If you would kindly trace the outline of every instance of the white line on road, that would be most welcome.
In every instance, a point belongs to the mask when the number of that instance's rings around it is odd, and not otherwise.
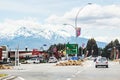
[[[74,74],[71,76],[74,77],[85,70],[93,64],[90,64],[88,65],[84,68],[83,69],[78,71]],[[67,78],[67,80],[71,80],[71,78]]]
[[[26,80],[21,77],[17,77],[21,80]]]
[[[89,65],[84,68],[85,69],[80,70],[74,74],[76,75],[82,72],[87,69],[87,68],[91,66],[91,64],[89,64]]]
[[[71,80],[71,78],[67,78],[66,80]]]

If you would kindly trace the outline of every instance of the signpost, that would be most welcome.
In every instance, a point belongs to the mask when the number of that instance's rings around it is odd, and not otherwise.
[[[66,54],[78,54],[78,44],[66,44]]]

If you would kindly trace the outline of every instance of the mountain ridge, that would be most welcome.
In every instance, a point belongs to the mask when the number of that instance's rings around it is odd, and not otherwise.
[[[19,27],[14,33],[10,35],[6,35],[5,37],[1,37],[0,35],[0,45],[7,45],[10,47],[8,48],[15,49],[19,44],[19,48],[21,49],[25,49],[25,47],[28,47],[30,50],[35,48],[40,49],[40,47],[45,47],[45,49],[49,48],[50,45],[61,43],[69,43],[67,42],[72,43],[78,43],[80,47],[84,42],[85,46],[86,46],[88,40],[87,38],[77,37],[77,38],[71,33],[73,33],[75,32],[71,29],[74,32],[69,32],[68,30],[70,30],[70,28],[68,29],[67,29],[68,27],[63,28],[59,27],[61,28],[55,30],[50,28],[48,29],[44,28],[40,29],[36,30],[38,29],[34,29],[27,27],[21,26],[23,27]],[[101,42],[97,41],[98,48],[99,47],[104,48],[106,44],[105,42]],[[47,45],[46,47],[42,45],[46,44]]]

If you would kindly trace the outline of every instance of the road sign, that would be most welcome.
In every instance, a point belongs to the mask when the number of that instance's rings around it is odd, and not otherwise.
[[[78,44],[66,44],[66,54],[78,54]]]

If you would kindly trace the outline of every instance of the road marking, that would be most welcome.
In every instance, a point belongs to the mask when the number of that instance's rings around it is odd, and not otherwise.
[[[93,64],[87,64],[89,65],[85,65],[85,68],[84,66],[82,70],[78,70],[77,72],[73,74],[71,78],[67,78],[66,80],[70,80],[75,77],[80,73],[82,72],[92,65]]]
[[[21,77],[17,77],[21,80],[26,80]]]
[[[66,80],[71,80],[71,78],[67,78]]]
[[[78,71],[73,75],[72,76],[74,77],[85,70],[93,64],[88,64],[90,65],[85,66],[85,68],[83,68],[83,69]]]

